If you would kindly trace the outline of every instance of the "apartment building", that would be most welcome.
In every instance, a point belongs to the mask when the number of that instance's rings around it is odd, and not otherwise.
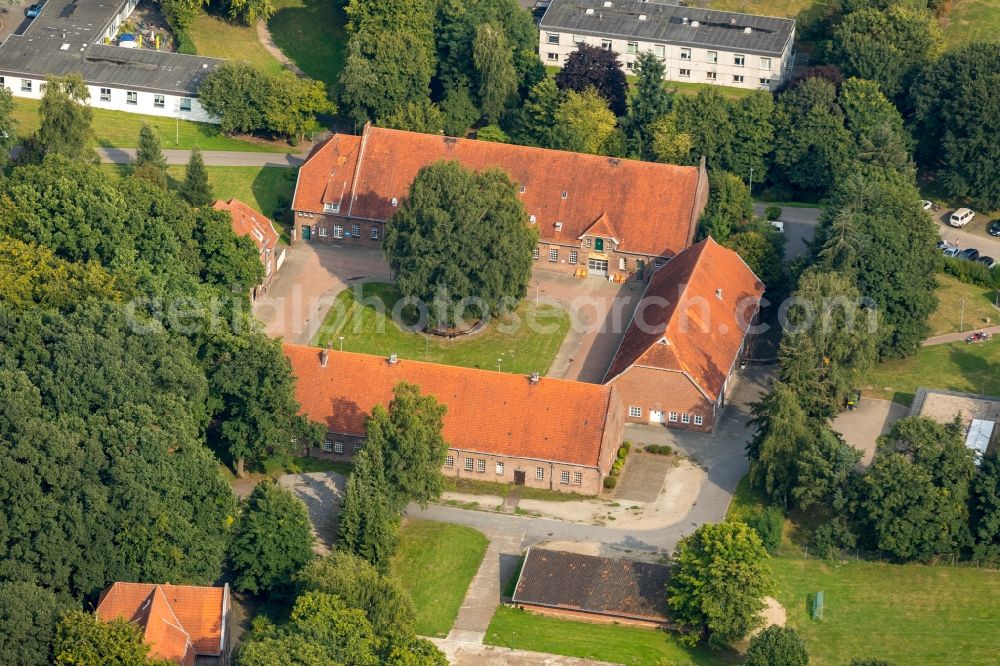
[[[539,23],[539,54],[545,65],[561,67],[581,43],[607,49],[619,54],[625,73],[631,73],[640,52],[651,51],[665,62],[667,80],[757,89],[775,88],[789,75],[793,60],[795,20],[791,19],[709,10],[644,0],[553,0]]]

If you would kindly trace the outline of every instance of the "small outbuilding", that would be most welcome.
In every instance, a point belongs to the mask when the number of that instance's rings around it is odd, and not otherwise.
[[[613,623],[652,627],[662,627],[668,624],[666,600],[666,585],[670,572],[667,566],[624,559],[608,558],[533,547],[528,552],[513,595],[513,603],[524,610],[541,614],[598,623]]]

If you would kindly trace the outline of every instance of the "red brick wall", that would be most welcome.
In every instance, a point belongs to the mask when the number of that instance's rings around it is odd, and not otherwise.
[[[706,432],[711,432],[714,423],[715,407],[684,374],[679,372],[640,367],[632,367],[613,380],[612,384],[620,393],[627,421],[637,423],[650,423],[649,416],[651,410],[662,411],[664,426]],[[629,416],[629,407],[638,407],[642,410],[640,418]],[[670,411],[677,412],[678,418],[676,422],[669,422]],[[702,416],[703,422],[701,426],[695,425],[694,420],[695,415]],[[685,413],[690,414],[690,423],[684,424],[681,417]]]
[[[616,624],[652,628],[659,628],[665,626],[667,622],[658,622],[612,616],[573,610],[553,608],[528,604],[517,604],[517,606],[529,612],[536,614],[599,624]]]
[[[534,262],[536,269],[557,271],[563,273],[575,274],[578,270],[587,268],[589,255],[594,252],[593,248],[586,248],[583,239],[574,245],[552,243],[542,240],[537,245],[538,257]],[[607,239],[604,252],[597,253],[608,256],[608,274],[634,277],[641,260],[643,268],[643,279],[648,281],[656,262],[666,263],[666,258],[656,257],[620,252],[610,249],[611,241]],[[558,260],[554,262],[550,260],[550,250],[558,250]],[[576,263],[570,263],[570,251],[574,251],[578,254]],[[625,259],[625,271],[621,270],[620,260]]]
[[[612,386],[608,412],[606,417],[604,437],[602,441],[599,466],[602,474],[602,478],[608,474],[615,459],[624,437],[625,412],[618,389]]]
[[[302,213],[295,212],[295,230],[294,237],[296,241],[301,241],[303,237],[303,227],[307,225],[310,229],[309,242],[327,243],[348,246],[372,247],[376,248],[381,246],[381,241],[384,237],[384,226],[381,222],[377,222],[355,219],[349,219],[335,215],[307,214],[312,217],[304,217]],[[340,239],[334,236],[334,225],[340,225],[343,229],[344,235]],[[360,237],[354,237],[352,233],[354,225],[360,226]],[[371,231],[374,226],[378,231],[378,239],[371,240]]]

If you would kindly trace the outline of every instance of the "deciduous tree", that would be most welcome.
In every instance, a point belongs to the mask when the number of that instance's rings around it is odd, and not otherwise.
[[[615,135],[616,121],[614,114],[608,109],[606,101],[595,89],[589,88],[579,93],[571,90],[565,94],[556,111],[554,118],[555,122],[550,134],[550,147],[563,150],[594,154],[604,154],[610,139]]]
[[[743,638],[762,621],[758,614],[764,608],[763,597],[775,589],[772,575],[766,561],[768,556],[757,534],[745,524],[724,522],[716,524],[705,524],[679,542],[667,586],[669,607],[673,619],[685,626],[686,640],[693,643],[706,631],[711,645],[721,646]]]
[[[288,490],[280,486],[271,478],[258,483],[250,495],[234,529],[230,558],[236,575],[235,586],[238,590],[255,594],[270,592],[290,584],[294,575],[313,558],[314,537],[305,505]]]
[[[381,119],[380,125],[389,128],[432,134],[439,134],[444,131],[446,120],[440,108],[427,98],[417,101],[412,101],[403,106],[396,109],[387,116]]]
[[[396,28],[387,32],[366,31],[353,35],[350,40],[344,68],[340,76],[340,103],[347,116],[358,126],[388,116],[397,109],[411,102],[421,102],[428,98],[432,69],[431,56],[424,47],[419,36]]]
[[[462,86],[448,90],[439,106],[443,117],[443,125],[444,131],[448,136],[463,137],[467,134],[469,129],[480,117],[479,109],[473,102],[468,86]]]
[[[746,447],[750,463],[750,480],[753,485],[764,492],[769,498],[785,507],[789,506],[793,491],[797,486],[797,464],[799,453],[810,445],[814,436],[813,431],[793,389],[785,383],[775,382],[768,393],[760,401],[752,406],[750,423],[755,429],[753,437]]]
[[[794,629],[776,625],[772,625],[763,630],[751,639],[744,661],[744,666],[807,666],[809,659],[805,645]]]
[[[49,589],[30,582],[9,581],[0,583],[0,662],[20,666],[47,666],[53,662],[52,648],[57,622],[62,612],[69,605],[65,599],[60,599]]]
[[[576,51],[570,54],[554,80],[560,89],[582,93],[591,88],[595,89],[615,116],[623,116],[627,110],[626,103],[627,91],[626,78],[617,54],[610,50],[581,43]]]
[[[105,623],[92,614],[81,611],[70,611],[62,617],[57,628],[54,646],[55,663],[61,666],[79,666],[87,664],[114,664],[122,666],[171,666],[174,662],[149,657],[150,646],[144,642],[140,628],[122,617]]]
[[[973,481],[972,526],[975,543],[972,557],[979,562],[994,565],[1000,560],[1000,456],[995,451],[983,457]]]
[[[691,138],[692,146],[689,156],[689,163],[695,163],[704,156],[709,169],[724,170],[732,161],[735,130],[732,117],[732,104],[714,88],[705,88],[694,96],[677,96],[673,103],[677,114],[677,129]],[[740,178],[745,178],[744,174],[738,174]]]
[[[93,133],[91,125],[93,111],[87,103],[90,95],[87,87],[80,74],[72,74],[61,77],[55,76],[46,77],[45,89],[39,108],[41,122],[37,137],[47,154],[60,154],[72,159],[94,159],[94,154],[88,145]]]
[[[397,286],[405,296],[418,299],[429,307],[428,321],[431,325],[448,327],[504,312],[525,295],[531,264],[531,252],[537,241],[537,231],[530,226],[514,185],[501,170],[487,170],[477,174],[453,162],[441,162],[421,169],[411,186],[409,196],[387,222],[384,251],[396,278]]]
[[[513,53],[500,25],[490,23],[478,26],[473,47],[473,60],[478,76],[478,91],[480,108],[487,123],[496,123],[511,100],[517,93],[518,83],[517,74],[514,67]]]
[[[523,107],[518,114],[516,126],[512,132],[512,136],[516,143],[549,148],[552,144],[552,130],[556,123],[556,115],[562,98],[554,81],[549,78],[545,78],[533,86],[529,92]]]
[[[11,150],[17,141],[16,122],[13,117],[14,107],[13,97],[11,91],[4,86],[0,88],[0,168],[2,168],[7,164]]]

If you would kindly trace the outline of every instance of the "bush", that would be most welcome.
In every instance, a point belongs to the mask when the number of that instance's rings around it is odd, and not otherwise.
[[[815,556],[821,559],[833,559],[839,556],[842,549],[847,548],[853,548],[856,544],[856,537],[843,518],[838,517],[818,527],[814,533],[810,542],[810,546]]]
[[[188,32],[184,29],[172,28],[173,35],[176,42],[176,52],[178,53],[192,55],[198,55],[193,41]]]
[[[609,476],[604,479],[603,485],[605,489],[614,489],[617,484],[617,476]]]
[[[621,470],[624,465],[624,458],[617,458],[614,462],[610,471],[610,476],[616,477],[620,475]]]
[[[765,548],[769,554],[774,554],[780,546],[784,521],[783,513],[777,507],[769,507],[750,516],[746,521],[747,525],[753,529],[759,536]]]
[[[983,263],[950,257],[945,257],[944,268],[945,272],[965,283],[991,289],[1000,289],[1000,267],[989,269]]]
[[[782,209],[778,206],[772,206],[768,206],[765,210],[765,216],[768,221],[773,221],[779,219],[782,213]]]
[[[762,631],[751,639],[746,655],[745,666],[807,666],[809,659],[804,643],[793,629],[779,626],[773,625]]]
[[[668,445],[646,445],[644,450],[648,453],[659,455],[669,455],[673,453],[672,447]]]

